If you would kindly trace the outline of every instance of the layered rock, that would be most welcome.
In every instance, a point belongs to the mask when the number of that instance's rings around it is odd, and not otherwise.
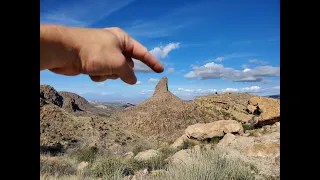
[[[255,116],[250,122],[251,123],[256,125],[257,126],[262,126],[270,124],[274,124],[276,122],[280,121],[280,99],[269,98],[261,97],[253,97],[249,99],[247,107],[247,111]]]
[[[217,121],[210,123],[189,125],[185,131],[185,135],[189,138],[194,138],[200,140],[204,140],[210,138],[219,137],[223,137],[225,134],[230,133],[235,133],[241,135],[243,135],[243,129],[242,125],[238,122],[234,120],[219,120],[221,121]]]

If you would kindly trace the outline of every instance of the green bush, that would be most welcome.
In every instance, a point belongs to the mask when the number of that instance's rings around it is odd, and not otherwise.
[[[128,166],[127,168],[126,165],[121,159],[117,158],[106,158],[104,159],[100,159],[93,163],[92,167],[91,168],[91,175],[96,178],[116,179],[129,174],[133,174],[132,169],[131,170]]]
[[[189,149],[196,145],[201,144],[199,141],[195,140],[194,140],[186,139],[188,140],[184,140],[183,143],[182,149]]]
[[[251,130],[255,129],[254,126],[255,125],[246,124],[242,124],[242,126],[245,132],[247,130]]]
[[[164,155],[160,155],[160,156],[155,157],[145,161],[142,161],[143,167],[146,168],[150,171],[155,170],[165,169],[168,163],[165,159],[166,159]]]
[[[153,147],[154,145],[148,143],[138,142],[137,143],[133,145],[132,150],[132,151],[135,155],[139,153],[140,152],[150,149],[151,149],[155,148]]]
[[[72,156],[74,156],[78,162],[82,162],[83,161],[91,163],[95,160],[96,157],[98,152],[98,148],[96,147],[88,147],[90,148],[82,149],[78,150],[73,152]]]
[[[164,158],[167,158],[172,155],[178,151],[179,150],[175,148],[171,148],[169,147],[167,148],[162,148],[159,150],[161,153],[163,157],[164,155]]]
[[[207,141],[209,143],[216,144],[220,143],[218,142],[224,137],[215,137],[211,138],[208,138]]]

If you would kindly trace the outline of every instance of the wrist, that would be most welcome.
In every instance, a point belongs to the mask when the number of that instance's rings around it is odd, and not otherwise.
[[[78,51],[76,46],[72,37],[70,37],[69,28],[64,26],[58,25],[53,25],[47,24],[45,25],[40,25],[40,70],[47,69],[59,68],[64,67],[68,64],[72,64],[73,65],[80,61],[78,59]]]

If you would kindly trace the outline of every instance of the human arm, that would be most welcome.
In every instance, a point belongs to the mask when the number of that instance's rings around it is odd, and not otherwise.
[[[151,55],[145,47],[135,40],[122,30],[118,28],[107,28],[103,29],[87,28],[78,28],[55,25],[40,25],[40,70],[48,69],[53,72],[71,76],[81,74],[88,74],[93,81],[103,81],[107,79],[115,79],[119,77],[125,82],[131,84],[136,84],[136,78],[133,69],[133,63],[132,58],[134,58],[141,61],[147,65],[153,70],[158,73],[163,72],[163,67],[160,62]]]

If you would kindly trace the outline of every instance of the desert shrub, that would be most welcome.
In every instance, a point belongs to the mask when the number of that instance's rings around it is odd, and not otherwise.
[[[275,176],[265,176],[265,175],[261,177],[265,180],[280,180],[280,176],[279,175]]]
[[[49,174],[57,176],[70,175],[72,175],[76,174],[77,171],[75,167],[70,164],[65,163],[61,162],[41,162],[40,160],[40,173],[43,174]]]
[[[183,145],[181,149],[189,149],[196,145],[200,144],[202,143],[196,140],[190,139],[185,140],[183,141]]]
[[[256,129],[254,127],[254,125],[246,124],[242,124],[242,128],[243,126],[244,131]]]
[[[139,153],[140,152],[150,149],[153,149],[155,145],[147,143],[139,142],[137,142],[133,145],[132,150],[132,151],[135,155]]]
[[[134,172],[133,173],[141,169],[145,168],[145,164],[141,161],[139,161],[133,158],[129,158],[131,159],[126,159],[125,162],[126,167],[132,171],[130,172]]]
[[[95,179],[90,177],[79,174],[75,175],[65,175],[57,177],[57,176],[46,174],[41,174],[40,176],[40,180],[96,180],[96,177]]]
[[[158,150],[160,151],[162,156],[164,156],[165,159],[172,155],[178,151],[178,149],[174,148],[166,147],[168,148],[162,148]]]
[[[140,152],[145,151],[143,150],[147,150],[147,148],[146,148],[141,144],[135,144],[133,147],[132,151],[135,155],[139,153]]]
[[[159,155],[148,160],[141,161],[135,160],[137,159],[132,158],[126,161],[126,163],[127,167],[128,167],[135,172],[141,169],[148,169],[149,171],[156,170],[166,169],[168,162],[167,163],[167,158],[173,155],[177,150],[172,148],[162,148],[158,150],[160,151],[160,153]]]
[[[165,175],[166,172],[167,174],[167,171],[165,170],[155,170],[151,172],[151,176],[154,177],[161,177]]]
[[[60,143],[55,144],[57,145],[51,146],[40,146],[40,153],[45,153],[49,154],[53,156],[55,156],[59,154],[64,152],[63,147]]]
[[[161,173],[153,177],[154,180],[181,180],[179,179],[188,180],[195,180],[193,179],[202,180],[219,180],[223,179],[234,180],[250,180],[255,178],[251,172],[253,166],[245,162],[239,157],[235,155],[227,155],[224,150],[215,149],[214,151],[204,151],[201,153],[195,153],[191,154],[191,161],[185,165],[176,165],[172,164],[168,165],[167,171],[165,173]]]
[[[91,175],[96,178],[102,178],[110,180],[117,179],[118,179],[124,176],[125,175],[132,174],[132,169],[129,168],[131,167],[127,167],[125,163],[119,158],[101,158],[94,162],[91,168]]]
[[[78,162],[86,161],[87,162],[92,163],[95,159],[97,156],[98,152],[98,148],[96,147],[88,147],[90,148],[79,149],[71,153],[71,156],[75,157]]]
[[[144,161],[141,162],[143,167],[148,169],[149,171],[156,170],[165,169],[168,163],[166,160],[166,157],[164,155],[161,155],[154,157],[148,160]]]
[[[207,142],[213,144],[218,144],[219,142],[223,137],[215,137],[211,138],[209,138],[208,137]]]

